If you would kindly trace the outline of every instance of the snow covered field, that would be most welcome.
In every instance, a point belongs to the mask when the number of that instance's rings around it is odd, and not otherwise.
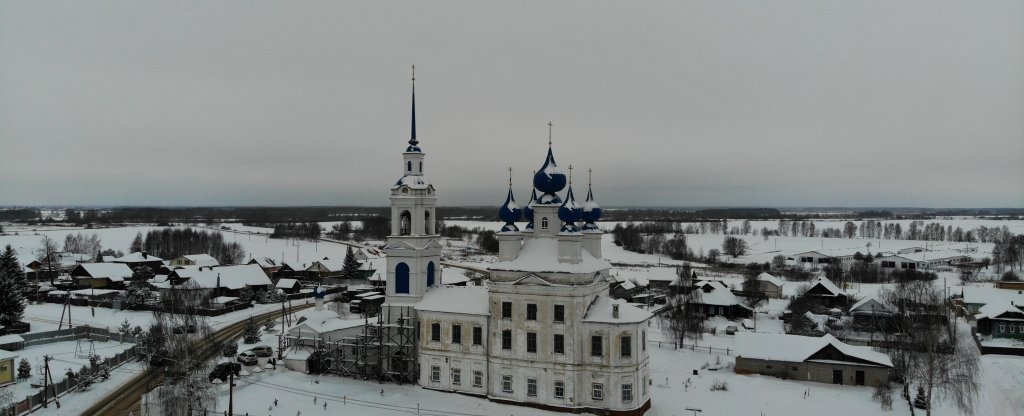
[[[27,359],[33,368],[32,376],[29,380],[19,382],[13,386],[16,399],[20,399],[38,392],[40,388],[32,388],[31,384],[42,384],[42,377],[36,369],[42,367],[44,355],[50,355],[53,360],[50,363],[51,378],[58,383],[65,378],[65,373],[70,370],[77,372],[81,367],[89,364],[88,355],[91,351],[103,358],[114,356],[133,346],[133,343],[120,343],[116,341],[101,342],[97,341],[91,343],[86,338],[80,342],[76,341],[69,341],[33,346],[13,352],[18,355],[16,366],[23,358]]]

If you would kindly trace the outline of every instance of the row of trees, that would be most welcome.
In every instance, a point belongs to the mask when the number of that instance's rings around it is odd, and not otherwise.
[[[318,239],[321,235],[321,227],[319,223],[314,221],[279,224],[274,225],[274,230],[270,237],[273,238],[292,238],[312,240]]]
[[[216,258],[222,265],[241,264],[245,259],[245,252],[240,244],[236,242],[226,242],[220,232],[209,232],[205,230],[195,230],[191,228],[165,228],[156,230],[151,230],[143,237],[142,233],[137,234],[130,248],[130,252],[143,251],[163,259],[172,259],[183,255],[204,253]]]
[[[1007,267],[1013,270],[1024,270],[1024,235],[1017,235],[998,242],[994,246],[991,259],[998,272],[1002,272]]]

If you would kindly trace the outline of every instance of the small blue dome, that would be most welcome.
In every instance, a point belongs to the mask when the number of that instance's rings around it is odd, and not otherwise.
[[[323,287],[318,285],[314,290],[314,297],[317,299],[324,299],[325,295],[326,295],[326,291]]]
[[[549,198],[545,199],[543,195],[539,200],[538,198],[538,203],[547,204],[553,204],[558,202],[556,193],[565,188],[567,181],[566,175],[557,165],[554,159],[552,150],[549,146],[547,157],[543,165],[534,176],[534,187],[547,195],[554,195],[555,199]]]
[[[537,197],[537,193],[535,188],[534,188],[530,197],[530,201],[524,209],[523,212],[523,217],[528,221],[532,223],[534,216],[534,211],[533,207],[536,202]]]
[[[418,153],[422,152],[421,148],[420,148],[416,145],[409,145],[405,151],[407,153]]]
[[[502,207],[499,210],[499,218],[507,223],[506,224],[501,231],[518,231],[518,229],[514,223],[522,218],[522,210],[515,202],[511,187],[510,186],[506,200]]]
[[[575,200],[571,186],[569,186],[566,199],[559,209],[558,213],[559,217],[565,224],[560,231],[569,231],[567,232],[579,231],[575,224],[575,223],[581,220],[582,214],[582,210]]]

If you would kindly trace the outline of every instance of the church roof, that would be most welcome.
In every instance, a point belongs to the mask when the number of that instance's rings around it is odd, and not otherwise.
[[[489,315],[489,295],[486,287],[476,286],[441,286],[431,288],[415,306],[416,311],[440,312],[475,315]]]
[[[529,238],[524,241],[517,257],[511,261],[497,262],[491,265],[489,269],[494,270],[532,272],[586,273],[592,273],[612,268],[611,264],[604,260],[596,258],[588,250],[582,249],[581,263],[559,263],[558,258],[558,240],[549,238]]]
[[[613,299],[606,296],[598,295],[589,306],[585,315],[582,321],[596,323],[639,323],[647,320],[654,316],[650,312],[636,307],[621,299]],[[618,317],[615,317],[613,311],[614,305],[618,305]]]
[[[400,188],[402,186],[406,186],[412,189],[417,189],[421,190],[426,189],[432,185],[421,175],[405,175],[396,182],[391,188],[392,190]]]

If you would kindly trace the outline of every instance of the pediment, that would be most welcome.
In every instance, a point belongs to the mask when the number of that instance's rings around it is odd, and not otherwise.
[[[531,273],[521,278],[513,283],[515,285],[530,285],[549,286],[553,285],[541,277],[535,274]]]
[[[401,241],[395,241],[390,243],[385,246],[385,249],[403,249],[414,250],[418,249],[408,242],[399,240]]]
[[[440,249],[444,247],[436,240],[429,240],[425,247],[426,248],[435,248]]]

